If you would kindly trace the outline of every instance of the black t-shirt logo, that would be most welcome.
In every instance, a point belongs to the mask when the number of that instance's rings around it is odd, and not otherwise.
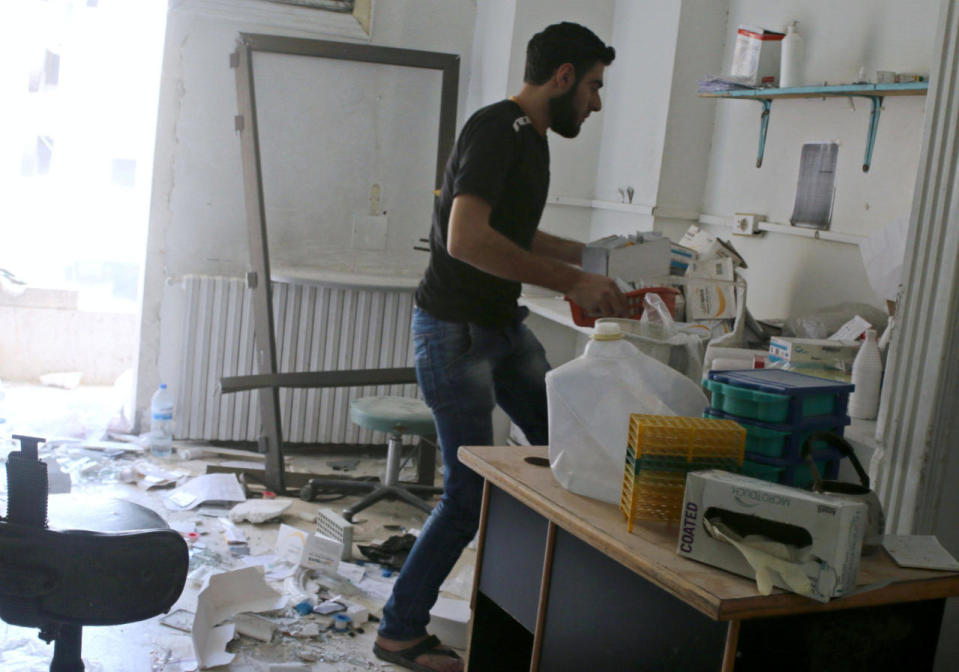
[[[526,115],[515,120],[513,124],[513,128],[514,132],[519,132],[522,126],[531,124],[530,120]]]

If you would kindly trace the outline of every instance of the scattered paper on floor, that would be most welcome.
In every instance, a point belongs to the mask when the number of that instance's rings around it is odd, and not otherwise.
[[[166,507],[172,510],[186,510],[195,508],[201,504],[209,502],[241,502],[247,500],[244,491],[237,479],[235,474],[230,473],[205,474],[193,479],[172,491],[164,500]]]

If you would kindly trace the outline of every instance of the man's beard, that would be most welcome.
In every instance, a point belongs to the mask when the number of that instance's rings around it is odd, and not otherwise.
[[[578,86],[578,81],[566,93],[549,100],[549,107],[551,120],[550,127],[553,131],[566,138],[574,138],[579,134],[581,125],[578,114],[573,103],[573,99]]]

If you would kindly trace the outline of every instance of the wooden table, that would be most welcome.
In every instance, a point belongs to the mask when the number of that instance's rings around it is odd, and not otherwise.
[[[458,459],[486,479],[473,596],[474,613],[468,658],[470,671],[545,670],[683,670],[839,670],[932,669],[945,598],[959,595],[959,574],[898,568],[884,551],[862,559],[856,593],[823,604],[798,595],[777,590],[769,596],[758,595],[754,581],[675,555],[678,526],[666,523],[637,523],[629,534],[624,516],[611,504],[573,494],[560,486],[548,467],[528,463],[525,458],[546,457],[546,447],[510,446],[502,447],[461,447]]]

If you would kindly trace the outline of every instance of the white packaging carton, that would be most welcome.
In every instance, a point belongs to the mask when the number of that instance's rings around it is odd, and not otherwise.
[[[695,225],[691,225],[679,242],[680,246],[694,250],[699,260],[707,260],[720,257],[732,258],[734,267],[748,268],[746,262],[734,247],[727,241],[720,239]]]
[[[780,336],[770,338],[769,355],[771,361],[782,361],[799,366],[813,366],[832,367],[846,365],[849,370],[861,344],[856,340],[812,339]]]
[[[699,280],[690,278],[687,284],[686,299],[686,306],[687,320],[694,321],[736,318],[737,313],[737,305],[735,287],[734,282]]]
[[[677,554],[754,579],[757,573],[737,547],[711,535],[704,524],[704,518],[715,522],[720,516],[724,524],[744,537],[759,533],[772,540],[790,544],[795,551],[791,569],[808,578],[809,589],[808,596],[822,602],[849,593],[855,588],[867,516],[866,504],[826,494],[816,493],[719,470],[708,470],[688,473],[683,508],[683,517],[677,548]],[[791,590],[778,572],[772,572],[772,585]]]
[[[654,233],[643,233],[630,240],[617,236],[612,236],[589,243],[583,250],[582,265],[584,270],[629,282],[638,282],[646,278],[666,276],[669,272],[671,257],[671,244],[669,239]]]
[[[737,33],[730,75],[740,81],[753,86],[773,86],[777,84],[780,75],[781,47],[785,34],[753,26],[740,26]]]
[[[690,262],[685,273],[686,277],[713,280],[722,280],[731,282],[735,280],[733,259],[729,257],[717,257],[706,260],[699,260]]]

